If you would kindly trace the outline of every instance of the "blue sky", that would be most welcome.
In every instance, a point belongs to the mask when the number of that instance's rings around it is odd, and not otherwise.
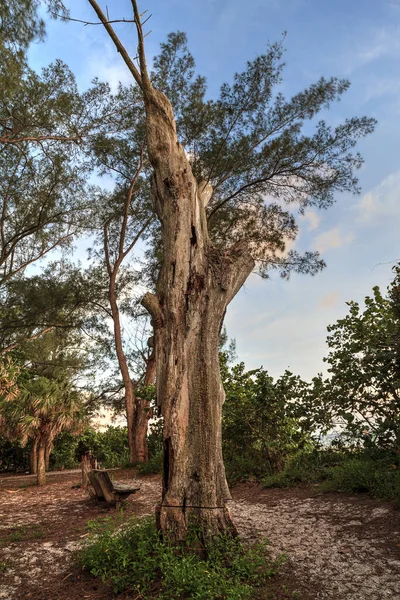
[[[277,377],[286,367],[308,379],[324,368],[322,359],[326,352],[326,326],[346,314],[346,300],[362,300],[376,284],[385,289],[392,277],[390,263],[400,257],[400,0],[249,0],[245,2],[237,0],[142,0],[139,8],[153,14],[148,26],[153,32],[146,38],[148,55],[153,56],[169,31],[183,30],[187,33],[191,50],[196,60],[198,71],[208,78],[210,95],[216,94],[221,83],[264,50],[268,42],[280,39],[283,31],[287,31],[283,93],[290,95],[304,88],[322,75],[350,78],[352,86],[340,103],[332,107],[327,117],[328,122],[335,124],[347,117],[366,114],[379,120],[375,133],[358,146],[366,161],[359,174],[362,191],[361,196],[337,195],[335,206],[326,211],[310,211],[300,218],[299,249],[319,249],[328,265],[317,277],[293,276],[288,283],[274,273],[268,282],[252,276],[230,306],[226,320],[228,334],[236,339],[238,355],[250,369],[262,365]],[[100,26],[85,27],[76,23],[49,22],[47,42],[32,46],[30,57],[32,67],[39,68],[58,58],[63,59],[73,70],[83,90],[96,75],[116,86],[119,80],[130,83],[130,75]],[[65,0],[73,18],[97,20],[87,0]],[[111,19],[131,16],[130,0],[115,0],[108,4]],[[123,24],[116,29],[133,55],[136,45],[133,25]]]

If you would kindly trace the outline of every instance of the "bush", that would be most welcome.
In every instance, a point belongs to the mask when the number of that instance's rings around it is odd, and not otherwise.
[[[0,437],[0,472],[11,471],[24,471],[29,469],[29,451],[30,445],[23,447],[17,442],[12,442]]]
[[[335,465],[339,464],[345,459],[346,455],[342,452],[335,451],[330,449],[319,450],[308,452],[301,452],[295,455],[288,463],[285,468],[281,473],[275,474],[262,478],[262,484],[266,487],[289,487],[302,483],[307,484],[320,482],[326,480],[330,475],[330,468]]]
[[[400,504],[400,471],[398,465],[392,460],[385,459],[381,460],[375,460],[363,458],[357,458],[345,461],[342,465],[333,468],[329,470],[329,475],[323,486],[324,491],[329,491],[366,492],[375,497],[389,499],[394,499]]]
[[[68,432],[63,432],[56,438],[54,448],[50,458],[50,470],[71,469],[79,466],[79,461],[76,455],[76,449],[78,444],[79,438],[75,435]]]
[[[363,451],[357,453],[329,450],[314,451],[308,454],[301,453],[292,460],[282,473],[262,478],[262,484],[266,487],[288,487],[300,484],[321,483],[322,491],[342,491],[359,493],[366,492],[375,497],[396,500],[400,503],[400,458],[389,452]]]
[[[221,353],[221,372],[226,398],[223,408],[222,430],[223,452],[227,476],[230,483],[251,477],[258,479],[282,471],[294,455],[301,450],[310,449],[315,446],[308,426],[304,428],[302,421],[299,417],[304,408],[299,409],[299,399],[301,390],[305,384],[297,377],[286,371],[283,376],[275,380],[263,369],[246,371],[243,363],[228,368],[226,353]]]
[[[152,518],[145,518],[124,523],[123,528],[111,519],[91,523],[92,534],[79,556],[84,568],[107,583],[112,584],[115,594],[125,590],[130,590],[140,594],[141,599],[158,597],[167,600],[190,599],[203,600],[242,600],[254,598],[254,588],[263,585],[277,570],[282,559],[270,563],[266,558],[266,543],[260,543],[251,548],[245,548],[239,539],[220,537],[215,539],[207,548],[207,559],[203,559],[196,553],[190,549],[190,543],[183,548],[178,548],[167,541],[162,541]],[[196,534],[191,539],[192,544],[196,547]]]
[[[163,464],[163,452],[159,452],[152,456],[147,463],[142,463],[137,465],[137,470],[139,474],[144,475],[149,475],[158,474],[162,472]]]
[[[68,433],[62,434],[56,438],[53,452],[51,456],[50,465],[52,469],[71,468],[78,466],[80,458],[86,451],[90,450],[99,461],[104,468],[120,467],[129,465],[129,451],[127,433],[127,427],[113,427],[109,426],[106,430],[101,432],[89,427],[79,436],[74,436]]]

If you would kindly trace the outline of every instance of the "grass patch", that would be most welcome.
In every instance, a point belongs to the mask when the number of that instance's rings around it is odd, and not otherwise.
[[[265,542],[247,548],[239,539],[220,537],[214,539],[207,549],[207,559],[203,559],[190,549],[190,543],[183,548],[178,548],[167,541],[162,541],[156,529],[154,518],[145,518],[138,520],[132,520],[121,525],[111,519],[90,523],[92,535],[79,555],[82,566],[104,582],[112,585],[115,594],[127,590],[140,594],[141,599],[156,598],[167,600],[245,600],[254,598],[256,589],[262,587],[278,570],[283,558],[272,562],[267,558]]]
[[[18,526],[13,527],[11,532],[8,537],[9,541],[16,543],[29,540],[41,539],[45,537],[45,531],[37,525],[33,525],[32,527]]]
[[[25,528],[21,526],[17,526],[15,527],[14,527],[12,532],[9,535],[9,540],[12,542],[18,542],[23,540],[27,538],[26,537],[27,533]]]

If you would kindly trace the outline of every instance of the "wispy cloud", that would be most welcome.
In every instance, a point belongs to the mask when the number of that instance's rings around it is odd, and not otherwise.
[[[345,65],[345,70],[350,73],[361,67],[383,58],[395,58],[400,56],[400,26],[387,26],[365,32],[363,38],[355,41],[354,38],[350,39],[343,51],[339,56],[340,62]]]
[[[109,83],[112,92],[117,92],[119,82],[125,85],[133,83],[133,78],[127,67],[121,59],[120,55],[116,53],[115,48],[106,39],[102,45],[101,61],[99,58],[98,51],[89,52],[85,61],[84,79],[91,80],[97,77],[101,80]]]
[[[348,244],[354,239],[354,235],[351,233],[344,235],[338,228],[334,228],[321,234],[315,238],[314,247],[322,254],[331,249],[339,248]]]
[[[361,221],[366,221],[389,215],[400,217],[400,169],[386,178],[377,186],[369,192],[363,196],[358,206]]]
[[[312,231],[318,228],[320,223],[320,217],[313,211],[307,211],[303,217],[303,221],[305,221],[306,222],[308,231]]]
[[[400,91],[400,80],[396,72],[396,74],[384,76],[377,76],[375,75],[366,82],[365,91],[365,102],[374,99],[394,96],[398,98]]]

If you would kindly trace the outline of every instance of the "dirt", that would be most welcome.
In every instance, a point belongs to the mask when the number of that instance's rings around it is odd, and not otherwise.
[[[238,485],[233,491],[232,513],[241,535],[249,540],[268,536],[272,555],[287,554],[287,559],[280,574],[257,598],[280,600],[299,597],[304,600],[400,600],[400,512],[392,503],[376,501],[363,495],[319,494],[315,488],[299,488],[287,490],[264,490],[254,482]],[[50,477],[47,486],[37,488],[30,477],[0,477],[0,600],[105,600],[113,597],[111,590],[96,579],[82,572],[74,561],[74,552],[87,536],[87,521],[98,517],[114,514],[116,509],[97,503],[84,489],[73,487],[79,479],[79,472],[64,472]],[[126,501],[125,508],[126,514],[144,515],[153,513],[160,494],[160,480],[158,476],[140,477],[141,490]],[[131,469],[113,472],[116,480],[130,480],[135,476]],[[131,594],[118,596],[119,600],[134,600]]]

